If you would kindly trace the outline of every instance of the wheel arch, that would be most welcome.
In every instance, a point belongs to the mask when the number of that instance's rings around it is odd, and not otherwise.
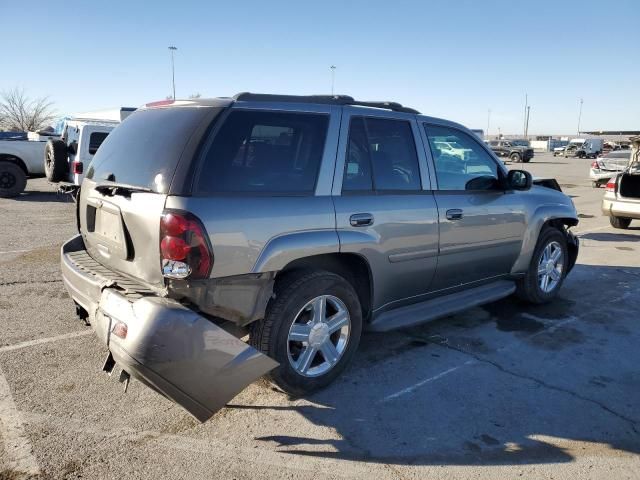
[[[547,226],[555,228],[566,234],[570,258],[570,268],[572,268],[577,258],[578,250],[578,241],[566,228],[578,225],[578,219],[574,208],[568,205],[542,205],[535,211],[530,220],[524,235],[523,242],[519,256],[511,269],[511,274],[518,275],[527,271],[537,244],[540,233]]]
[[[17,165],[24,171],[25,175],[28,175],[29,173],[25,163],[24,162],[21,158],[13,154],[1,153],[0,154],[0,161],[5,161],[16,164]]]
[[[333,273],[342,277],[352,285],[357,294],[362,308],[363,318],[365,322],[369,320],[372,312],[373,285],[371,269],[369,264],[363,256],[355,253],[327,253],[325,254],[313,255],[297,259],[290,262],[276,274],[276,283],[285,276],[293,272],[304,270],[324,270]]]

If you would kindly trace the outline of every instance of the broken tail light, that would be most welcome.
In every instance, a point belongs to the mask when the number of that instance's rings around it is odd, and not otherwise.
[[[170,278],[180,278],[203,279],[209,276],[213,262],[213,255],[205,228],[197,217],[187,211],[164,211],[161,218],[160,233],[160,251],[163,276]]]

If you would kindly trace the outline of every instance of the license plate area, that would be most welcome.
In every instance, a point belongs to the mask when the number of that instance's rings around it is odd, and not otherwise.
[[[121,216],[120,208],[116,205],[101,199],[92,198],[88,199],[87,212],[87,227],[88,235],[97,252],[102,256],[106,258],[116,258],[124,260],[127,259],[127,244],[125,236],[124,224]]]

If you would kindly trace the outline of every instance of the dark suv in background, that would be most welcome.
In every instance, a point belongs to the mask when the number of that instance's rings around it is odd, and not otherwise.
[[[534,150],[530,147],[530,143],[526,140],[493,140],[488,142],[490,148],[497,156],[510,158],[512,162],[518,163],[523,162],[528,163],[534,156]]]

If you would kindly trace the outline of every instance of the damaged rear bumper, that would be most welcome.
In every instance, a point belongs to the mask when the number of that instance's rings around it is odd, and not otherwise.
[[[249,384],[278,365],[275,361],[256,350],[212,322],[176,301],[151,294],[129,296],[116,280],[107,278],[78,264],[74,257],[85,250],[81,236],[76,236],[62,246],[61,263],[64,283],[71,297],[88,312],[90,322],[97,335],[108,348],[117,364],[132,376],[180,405],[200,421],[204,422]]]

